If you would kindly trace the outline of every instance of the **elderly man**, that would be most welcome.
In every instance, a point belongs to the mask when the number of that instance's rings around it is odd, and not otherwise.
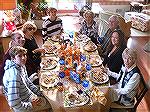
[[[98,41],[101,46],[101,53],[103,54],[105,52],[108,45],[110,41],[110,37],[111,37],[113,31],[116,30],[120,30],[119,24],[118,17],[117,15],[112,15],[109,19],[109,25],[108,23],[109,27],[109,28],[104,35],[104,36],[99,37],[98,40]]]
[[[5,62],[7,59],[11,59],[9,53],[9,49],[14,46],[23,46],[25,42],[24,35],[22,31],[20,30],[16,30],[18,31],[13,32],[11,36],[11,41],[9,45],[10,48],[7,50],[4,56],[2,64],[0,66],[0,93],[2,93],[2,81],[4,73],[4,70]]]
[[[112,93],[113,91],[112,96],[113,94],[112,99],[114,101],[115,101],[120,104],[127,106],[133,105],[134,103],[134,98],[137,92],[137,88],[140,82],[140,78],[142,78],[142,76],[140,72],[140,71],[136,65],[137,54],[136,53],[134,50],[127,48],[123,51],[122,56],[124,63],[125,66],[122,67],[120,72],[119,73],[119,74],[112,72],[108,70],[108,74],[113,77],[117,79],[118,81],[118,83],[117,84],[112,86]]]

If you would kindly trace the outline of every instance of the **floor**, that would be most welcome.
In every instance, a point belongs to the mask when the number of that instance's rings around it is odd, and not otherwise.
[[[140,68],[145,77],[144,77],[147,82],[149,80],[150,72],[149,70],[150,66],[150,54],[143,51],[143,46],[146,45],[144,44],[150,40],[149,33],[145,33],[138,31],[134,29],[131,29],[131,37],[128,42],[129,46],[132,48],[136,49],[138,52],[139,57],[137,58],[139,59],[138,63],[140,66]],[[78,23],[79,19],[75,17],[72,18],[71,16],[64,16],[66,17],[62,17],[64,28],[66,32],[70,32],[70,28],[74,30],[72,31],[77,31],[79,29],[79,25]],[[137,112],[150,112],[150,99],[149,101],[150,97],[150,90],[149,90],[140,104],[137,109]],[[8,110],[9,108],[6,101],[5,101],[4,97],[0,95],[0,112],[11,112]],[[42,45],[42,40],[40,32],[37,32],[35,36],[36,36],[36,40],[40,48]]]

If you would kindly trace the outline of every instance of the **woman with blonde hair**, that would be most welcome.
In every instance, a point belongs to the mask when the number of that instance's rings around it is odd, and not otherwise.
[[[25,22],[22,28],[23,34],[24,32],[25,43],[23,47],[27,49],[27,60],[26,65],[27,71],[29,76],[34,73],[38,73],[38,72],[40,68],[41,58],[40,59],[41,53],[42,52],[44,52],[44,49],[42,48],[38,48],[38,46],[35,39],[34,34],[37,30],[37,29],[36,25],[32,22],[31,21],[27,21],[26,24]],[[38,84],[37,80],[36,82],[32,82],[35,84]]]

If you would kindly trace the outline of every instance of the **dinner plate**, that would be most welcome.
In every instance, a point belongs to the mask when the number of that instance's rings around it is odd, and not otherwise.
[[[97,47],[92,41],[88,41],[84,46],[83,49],[88,52],[93,52],[98,49],[97,48]]]
[[[109,81],[109,77],[106,73],[102,72],[101,68],[97,69],[92,70],[92,75],[91,79],[92,77],[92,82],[96,83],[97,84],[103,84]]]
[[[68,93],[65,95],[65,99],[64,106],[67,107],[71,107],[82,106],[86,104],[90,101],[90,97],[84,92],[83,93],[79,95],[78,93]]]
[[[49,38],[51,39],[51,40],[55,42],[59,42],[60,38],[60,36],[59,35],[55,35]]]
[[[90,63],[92,67],[97,67],[101,65],[102,64],[102,60],[100,56],[98,55],[90,55]]]
[[[41,63],[42,64],[40,64],[42,69],[45,70],[49,70],[53,69],[57,67],[57,63],[58,63],[55,59],[47,57],[44,57],[44,58]]]
[[[41,86],[47,87],[47,88],[56,86],[59,81],[59,79],[56,74],[52,73],[42,73],[42,77],[41,82],[40,81]]]

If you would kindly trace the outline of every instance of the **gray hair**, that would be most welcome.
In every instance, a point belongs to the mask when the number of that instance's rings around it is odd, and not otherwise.
[[[126,48],[123,52],[122,54],[122,58],[128,57],[126,56],[132,57],[132,59],[136,60],[137,58],[137,52],[134,50],[130,48]]]
[[[14,31],[11,35],[11,39],[14,40],[17,34],[22,35],[20,36],[24,37],[24,32],[23,34],[22,30],[18,30]]]
[[[117,15],[113,15],[109,17],[109,20],[113,19],[115,22],[119,24],[119,19]]]

